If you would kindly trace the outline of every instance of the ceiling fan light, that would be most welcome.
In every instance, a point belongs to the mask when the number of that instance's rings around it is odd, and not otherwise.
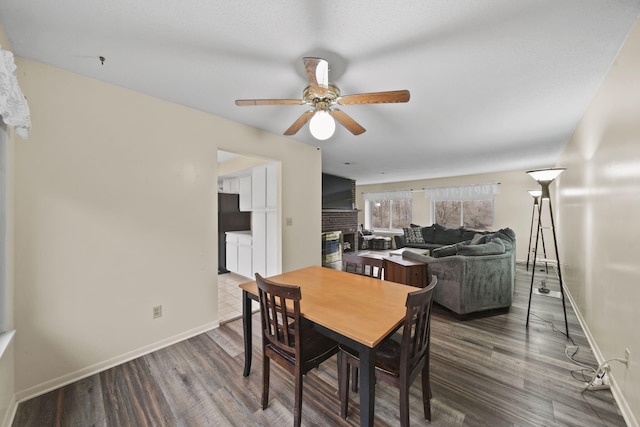
[[[328,112],[324,111],[317,111],[311,119],[309,123],[310,134],[311,133],[313,137],[319,140],[325,140],[329,138],[334,134],[335,130],[335,121]]]

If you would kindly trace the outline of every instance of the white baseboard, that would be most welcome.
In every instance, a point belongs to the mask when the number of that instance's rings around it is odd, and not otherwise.
[[[628,427],[640,427],[619,386],[615,379],[614,375],[610,373],[610,378],[611,390],[614,398]],[[582,315],[578,309],[572,296],[567,287],[563,285],[564,291],[576,315],[595,356],[599,365],[606,360],[599,348],[595,340]]]
[[[14,395],[9,403],[9,405],[6,412],[3,420],[1,425],[0,426],[5,427],[11,427],[17,410],[18,403],[16,399],[15,395]]]
[[[159,341],[143,347],[81,369],[26,389],[16,393],[15,399],[19,403],[35,397],[90,376],[129,361],[184,340],[218,327],[220,323],[216,321],[198,327]]]

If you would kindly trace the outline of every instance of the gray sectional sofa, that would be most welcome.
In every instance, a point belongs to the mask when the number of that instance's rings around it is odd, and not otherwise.
[[[430,250],[431,257],[408,251],[403,252],[403,257],[422,262],[427,264],[428,282],[433,274],[438,277],[438,285],[434,291],[434,302],[461,316],[482,311],[507,308],[511,305],[515,281],[515,234],[512,229],[507,228],[493,232],[481,232],[464,229],[450,229],[437,225],[429,227],[420,227],[420,233],[432,241],[425,240],[421,243],[407,242],[417,230],[410,230],[400,239],[396,238],[396,247],[417,247]]]

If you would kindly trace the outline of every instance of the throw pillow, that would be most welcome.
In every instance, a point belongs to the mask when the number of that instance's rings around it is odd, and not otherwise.
[[[455,255],[458,253],[458,248],[456,244],[452,244],[452,245],[443,246],[435,249],[431,251],[431,256],[435,258],[437,258]]]
[[[435,229],[435,234],[433,243],[445,245],[448,245],[460,242],[461,240],[462,231],[459,229],[455,229],[443,227],[440,227]]]
[[[432,226],[424,227],[422,228],[422,232],[423,238],[425,243],[430,243],[434,242],[435,232],[435,225],[430,225]]]
[[[420,243],[424,243],[424,238],[423,240],[422,232],[420,228],[410,227],[406,228],[403,228],[406,243],[411,243],[415,244]]]
[[[477,244],[479,240],[483,237],[483,234],[479,233],[476,233],[471,240],[471,244]]]
[[[492,233],[486,233],[488,234],[483,234],[476,242],[475,244],[479,245],[481,244],[485,244],[491,241],[491,240],[494,236],[494,234]]]
[[[464,241],[468,240],[472,240],[477,231],[469,229],[465,229],[464,227],[461,227],[461,240]]]
[[[515,237],[516,239],[515,233],[512,229],[508,228],[503,228],[494,233],[504,240],[509,242],[511,243],[515,243]]]
[[[490,242],[484,244],[474,245],[460,246],[458,249],[458,255],[471,256],[494,255],[501,254],[505,254],[505,246],[497,239]]]

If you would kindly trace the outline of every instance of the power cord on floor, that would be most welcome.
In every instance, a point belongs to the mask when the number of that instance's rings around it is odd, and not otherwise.
[[[609,376],[610,368],[609,363],[615,361],[619,362],[623,364],[627,365],[628,361],[626,359],[618,358],[611,358],[601,363],[595,370],[593,378],[588,382],[585,385],[582,392],[589,390],[595,390],[610,389],[610,384]]]
[[[583,392],[590,387],[595,390],[594,385],[588,386],[593,383],[598,383],[602,387],[602,382],[596,380],[598,374],[598,365],[586,363],[587,362],[580,361],[575,358],[582,347],[576,345],[572,338],[555,326],[553,322],[545,319],[535,313],[531,312],[531,315],[538,319],[542,323],[550,326],[552,330],[558,332],[571,341],[572,345],[565,347],[565,354],[569,360],[583,368],[581,369],[570,371],[573,378],[582,382],[586,386]],[[604,374],[600,373],[602,379]]]
[[[534,316],[542,322],[542,323],[547,324],[551,326],[552,330],[560,333],[568,339],[569,339],[574,346],[576,346],[576,345],[572,338],[569,336],[564,332],[556,327],[554,323],[548,320],[544,319],[535,313],[531,311],[530,315]]]

